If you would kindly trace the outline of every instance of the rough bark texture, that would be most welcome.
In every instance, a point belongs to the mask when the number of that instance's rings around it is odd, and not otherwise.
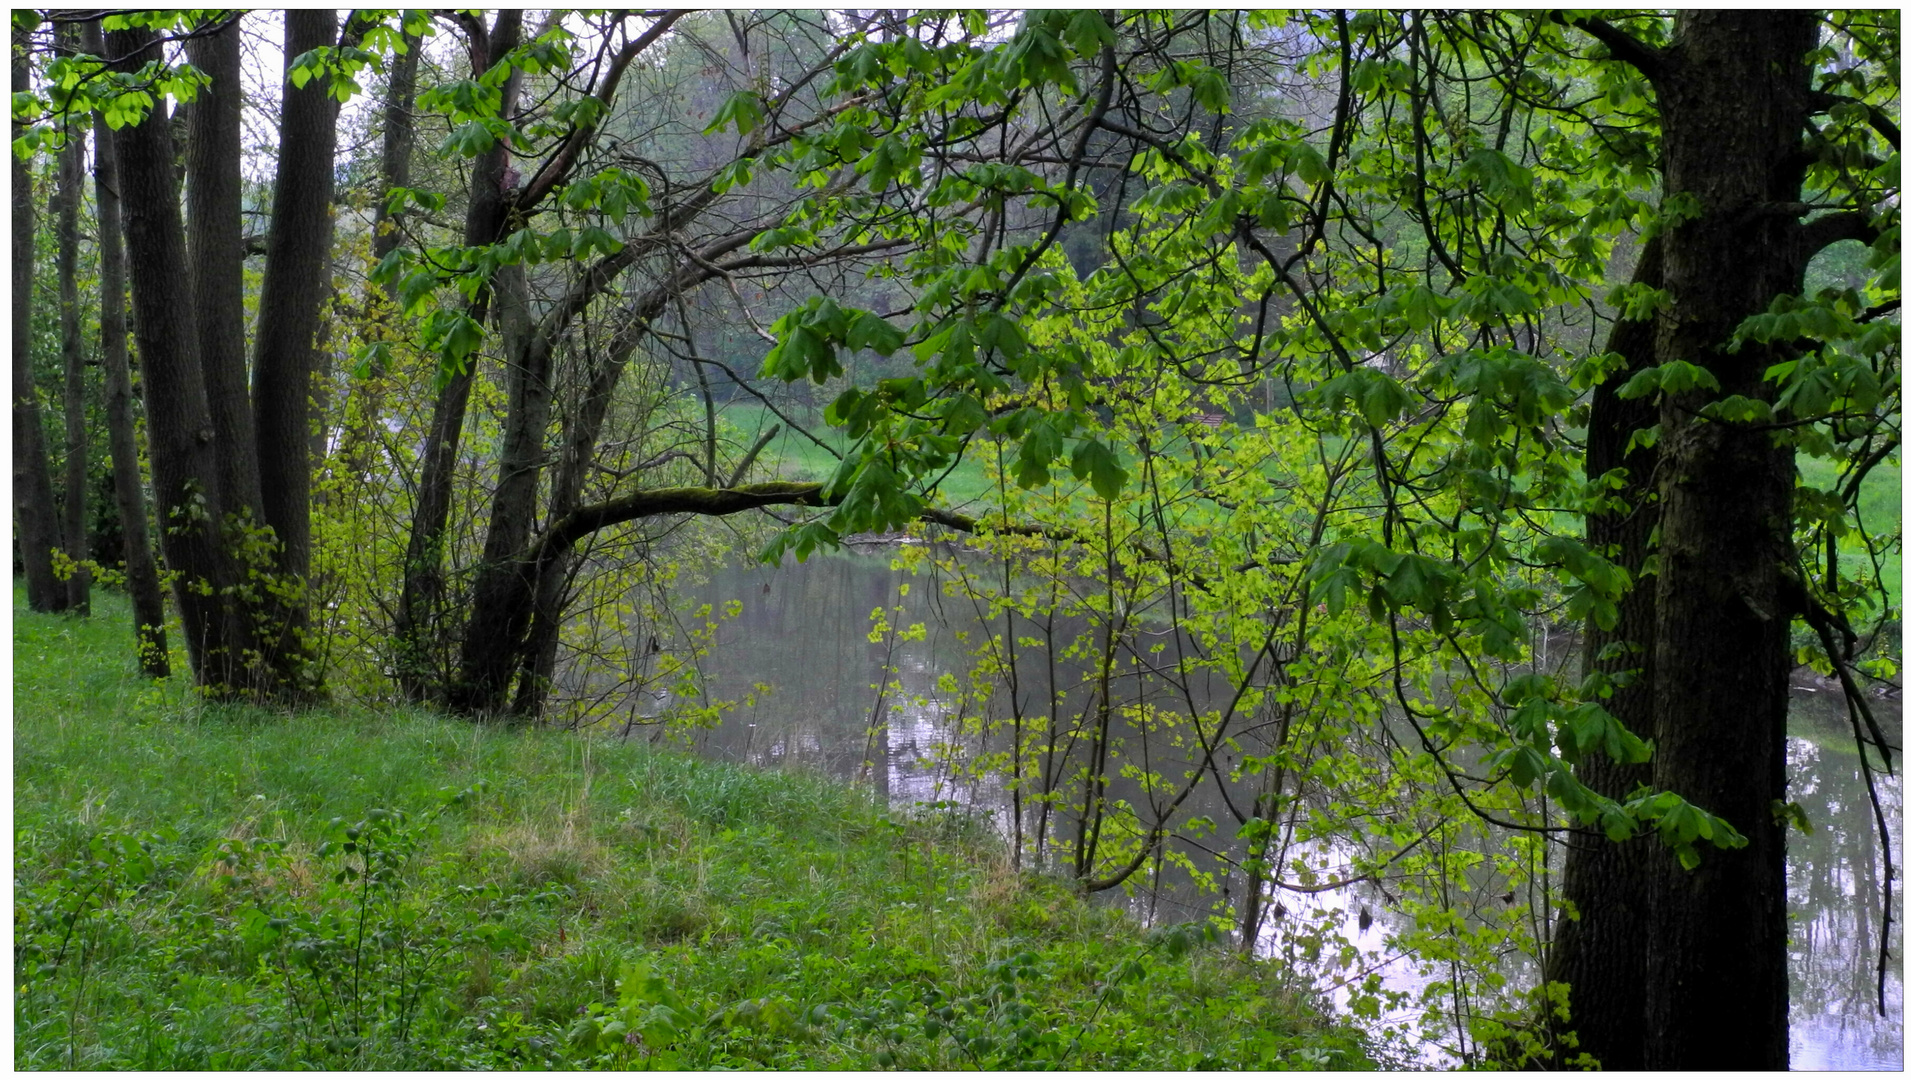
[[[199,359],[213,426],[221,501],[226,513],[250,515],[256,524],[261,513],[261,480],[254,451],[255,421],[249,391],[245,357],[244,252],[240,173],[242,101],[239,22],[235,21],[218,32],[187,42],[188,59],[212,80],[187,109],[186,220],[195,321],[198,327]]]
[[[56,542],[58,525],[45,441],[31,365],[31,298],[33,289],[35,210],[32,200],[32,172],[30,164],[16,156],[12,163],[12,352],[13,485],[16,537],[25,571],[29,608],[44,612],[65,609],[67,592],[53,576],[51,554]],[[13,40],[12,91],[18,94],[30,89],[27,37],[16,23]],[[14,137],[20,135],[20,125],[14,124]]]
[[[443,552],[453,493],[453,475],[477,359],[474,355],[437,395],[423,456],[422,471],[407,543],[399,608],[394,625],[395,666],[402,689],[414,700],[434,700],[448,681]],[[471,247],[496,242],[505,226],[507,151],[500,143],[473,160],[463,243]],[[522,12],[502,10],[488,32],[475,17],[467,25],[472,73],[478,76],[518,44],[522,25]],[[518,76],[507,79],[501,95],[500,114],[507,117],[514,113]],[[489,289],[480,291],[467,312],[481,322],[488,312]]]
[[[120,233],[119,187],[112,133],[99,114],[94,114],[95,179],[101,286],[100,318],[101,358],[109,448],[112,459],[115,497],[121,520],[125,569],[131,599],[137,652],[143,673],[158,679],[170,675],[163,597],[151,548],[140,469],[124,315],[125,272]],[[104,54],[104,44],[97,22],[86,25],[84,49],[95,56]]]
[[[1693,410],[1711,395],[1675,395],[1661,404],[1661,524],[1657,594],[1654,782],[1721,816],[1747,837],[1748,847],[1730,852],[1707,847],[1697,870],[1684,871],[1661,844],[1652,848],[1645,1004],[1647,1069],[1784,1069],[1788,1062],[1784,836],[1771,807],[1784,798],[1789,616],[1780,592],[1791,559],[1792,454],[1765,429],[1699,420]],[[1728,354],[1723,345],[1740,322],[1801,285],[1803,264],[1796,220],[1770,208],[1799,199],[1801,141],[1810,112],[1807,52],[1816,45],[1817,23],[1812,13],[1688,11],[1679,16],[1667,76],[1658,80],[1666,198],[1692,197],[1699,213],[1664,233],[1664,284],[1673,302],[1658,320],[1657,355],[1701,364],[1718,378],[1721,395],[1771,396],[1763,374],[1772,357],[1757,346]]]
[[[310,464],[311,392],[322,305],[325,295],[332,226],[330,212],[338,109],[327,79],[318,76],[299,88],[283,84],[279,149],[266,268],[261,287],[254,378],[257,425],[256,444],[265,522],[278,536],[280,573],[303,580],[310,566]],[[299,9],[285,12],[285,70],[303,53],[336,44],[337,20],[332,10]]]
[[[1647,859],[1650,836],[1616,844],[1595,833],[1574,836],[1567,851],[1562,884],[1563,898],[1576,909],[1577,919],[1561,919],[1548,958],[1546,979],[1570,984],[1570,1021],[1563,1026],[1577,1036],[1577,1046],[1566,1054],[1591,1053],[1608,1070],[1642,1069],[1646,1024],[1640,988],[1644,984],[1646,943],[1642,930],[1648,917]],[[1611,493],[1622,504],[1609,513],[1587,515],[1587,539],[1598,550],[1606,552],[1633,577],[1633,588],[1619,604],[1620,620],[1610,631],[1588,622],[1583,643],[1583,669],[1629,678],[1604,706],[1640,739],[1654,739],[1653,690],[1657,581],[1641,575],[1659,513],[1655,489],[1658,452],[1649,446],[1626,451],[1632,433],[1657,423],[1658,411],[1648,400],[1620,400],[1616,391],[1628,376],[1620,371],[1594,389],[1584,475],[1595,478],[1618,468],[1626,469],[1625,484]],[[1651,764],[1623,765],[1597,753],[1576,767],[1578,779],[1600,794],[1621,799],[1652,777]],[[1654,366],[1655,324],[1650,320],[1622,320],[1614,326],[1605,348],[1626,358],[1626,372]],[[1658,288],[1662,280],[1658,242],[1648,242],[1632,281]]]
[[[64,380],[63,393],[64,440],[63,549],[76,562],[91,557],[88,536],[89,496],[84,351],[81,328],[78,280],[80,206],[84,173],[85,127],[75,121],[64,129],[64,142],[58,157],[57,270],[60,301],[61,350]],[[65,582],[68,610],[81,614],[90,614],[90,572],[80,567]],[[58,48],[69,54],[77,50],[78,38],[74,25],[66,24],[57,31]]]
[[[196,349],[198,338],[188,282],[185,237],[174,186],[172,133],[164,115],[156,108],[143,122],[120,129],[115,138],[138,344],[145,384],[154,491],[167,563],[177,575],[175,589],[188,649],[199,684],[220,693],[243,692],[253,684],[243,656],[251,645],[245,620],[223,599],[235,582],[224,553],[214,429]],[[107,53],[121,58],[117,69],[133,72],[156,51],[157,40],[149,29],[131,28],[107,35]]]

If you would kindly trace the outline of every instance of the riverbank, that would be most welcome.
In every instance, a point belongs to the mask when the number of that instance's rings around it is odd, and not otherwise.
[[[150,684],[135,673],[123,600],[102,593],[91,621],[29,614],[15,591],[16,1067],[25,1069],[556,1068],[1360,1068],[1370,1063],[1357,1032],[1288,987],[1277,965],[1242,960],[1192,929],[1146,932],[1121,912],[1084,902],[1057,883],[1011,872],[986,829],[959,816],[894,814],[854,787],[806,775],[710,764],[675,751],[553,733],[497,730],[413,710],[319,709],[291,715],[197,704],[180,679]]]

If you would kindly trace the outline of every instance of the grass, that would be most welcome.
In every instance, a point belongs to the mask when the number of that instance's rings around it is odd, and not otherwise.
[[[197,703],[179,681],[147,683],[133,669],[124,601],[97,593],[92,620],[28,614],[15,586],[16,1067],[21,1069],[562,1068],[1189,1068],[1360,1067],[1371,1063],[1358,1032],[1332,1020],[1275,965],[1243,960],[1190,927],[1145,931],[1119,911],[1084,901],[1057,882],[1011,872],[987,830],[953,813],[891,814],[862,791],[819,778],[706,763],[669,749],[475,725],[419,711],[332,707],[289,714]]]
[[[1858,508],[1868,529],[1875,535],[1887,534],[1900,528],[1902,484],[1899,466],[1884,461],[1867,475],[1858,492]],[[1802,479],[1813,486],[1829,490],[1835,488],[1839,475],[1839,466],[1824,460],[1801,455],[1797,461]],[[1882,584],[1893,607],[1901,607],[1901,551],[1892,550],[1881,560]],[[1848,568],[1865,566],[1867,558],[1863,544],[1854,531],[1839,542],[1839,556]]]
[[[805,423],[811,433],[834,450],[835,454],[785,427],[763,450],[759,460],[783,479],[819,481],[830,479],[851,442],[842,430],[825,424],[819,408],[812,417],[800,409],[790,414]],[[986,473],[979,453],[970,453],[941,481],[940,490],[946,504],[961,511],[974,512],[984,505],[995,505],[998,501],[996,486]],[[725,405],[724,418],[739,428],[745,442],[753,441],[758,433],[782,422],[766,408],[754,402],[738,401]]]

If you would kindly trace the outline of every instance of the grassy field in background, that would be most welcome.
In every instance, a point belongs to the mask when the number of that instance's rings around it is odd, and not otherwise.
[[[815,777],[706,763],[674,750],[539,731],[505,730],[405,709],[320,708],[293,714],[199,704],[179,679],[149,684],[134,672],[125,601],[98,590],[91,620],[28,614],[15,584],[15,1066],[22,1069],[1001,1068],[1359,1068],[1370,1062],[1359,1035],[1292,990],[1276,965],[1245,961],[1190,928],[1144,930],[1119,911],[1086,902],[1055,881],[1012,872],[986,828],[951,812],[891,813],[860,790]]]
[[[783,479],[828,480],[838,466],[838,456],[786,428],[765,448],[760,460]],[[1886,462],[1873,469],[1860,489],[1860,509],[1868,528],[1878,535],[1900,527],[1902,480],[1899,468]],[[976,458],[970,455],[941,484],[946,505],[972,514],[1001,502],[994,483]],[[747,445],[760,432],[782,422],[756,402],[739,401],[725,406],[724,418],[739,428]],[[790,413],[839,455],[849,443],[840,430],[825,425],[818,409],[813,417],[806,412]],[[1834,465],[1808,457],[1798,459],[1801,478],[1815,486],[1830,486],[1838,476]],[[1894,551],[1883,560],[1883,583],[1894,606],[1901,606],[1901,554]],[[1840,555],[1854,566],[1864,557],[1863,545],[1854,533],[1840,544]],[[1575,519],[1567,518],[1571,528],[1578,529]],[[1066,468],[1057,474],[1066,477]]]
[[[1902,481],[1900,467],[1883,462],[1868,474],[1859,490],[1859,509],[1867,529],[1876,536],[1900,529],[1901,515]],[[1801,455],[1797,464],[1802,479],[1813,486],[1828,489],[1836,483],[1838,472],[1834,464]],[[1882,561],[1882,582],[1895,608],[1902,605],[1901,551],[1892,551]],[[1866,558],[1863,543],[1854,532],[1843,539],[1839,546],[1840,559],[1850,566],[1863,565]]]

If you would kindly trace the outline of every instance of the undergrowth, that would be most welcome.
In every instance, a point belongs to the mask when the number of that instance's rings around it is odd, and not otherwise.
[[[123,600],[102,595],[91,620],[28,614],[15,589],[15,1066],[22,1069],[991,1068],[1359,1068],[1370,1063],[1359,1035],[1292,990],[1275,965],[1241,960],[1193,925],[1144,931],[1121,912],[1084,901],[1056,882],[1010,872],[984,825],[945,810],[898,814],[839,782],[702,762],[679,752],[549,732],[500,730],[415,711],[336,707],[289,714],[199,704],[181,684],[138,678]]]

